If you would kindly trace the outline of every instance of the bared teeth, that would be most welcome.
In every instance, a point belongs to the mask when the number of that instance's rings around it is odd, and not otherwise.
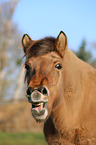
[[[33,104],[32,105],[33,108],[42,106],[43,104],[44,103],[35,104],[37,103]]]
[[[35,104],[36,107],[38,107],[42,104]]]
[[[43,103],[32,103],[32,110],[33,110],[39,113],[45,108],[47,107],[47,103],[41,102]]]
[[[43,103],[35,104],[37,103],[33,104],[32,103],[32,108],[39,112],[40,111],[43,109]]]

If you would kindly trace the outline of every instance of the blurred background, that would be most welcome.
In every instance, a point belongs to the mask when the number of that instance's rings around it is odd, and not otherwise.
[[[79,1],[75,0],[69,1],[71,0],[50,0],[46,1],[42,0],[0,0],[0,145],[29,145],[46,144],[44,138],[42,129],[43,123],[39,124],[35,122],[31,115],[31,107],[24,95],[25,94],[26,82],[24,85],[24,55],[21,43],[22,36],[26,33],[33,39],[39,39],[46,36],[50,36],[57,37],[61,30],[65,32],[67,36],[68,40],[68,48],[72,50],[79,58],[89,63],[95,67],[96,65],[96,0],[81,0]]]

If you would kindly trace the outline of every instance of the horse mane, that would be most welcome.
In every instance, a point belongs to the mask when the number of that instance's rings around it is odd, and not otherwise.
[[[55,43],[56,39],[53,37],[44,37],[46,38],[36,41],[30,40],[26,47],[26,54],[27,58],[41,56],[46,54],[52,51],[55,51]]]

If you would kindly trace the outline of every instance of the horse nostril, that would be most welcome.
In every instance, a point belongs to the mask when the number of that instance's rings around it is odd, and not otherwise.
[[[40,92],[44,95],[48,95],[48,92],[46,88],[45,87],[41,87],[40,90]]]
[[[34,89],[32,87],[28,87],[27,91],[27,95],[31,95],[31,93],[32,93]]]

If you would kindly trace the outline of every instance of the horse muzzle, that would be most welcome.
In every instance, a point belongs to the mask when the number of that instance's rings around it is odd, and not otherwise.
[[[48,91],[47,87],[43,86],[44,87],[41,87],[37,89],[38,88],[32,89],[33,88],[29,89],[33,91],[29,94],[31,95],[27,95],[28,100],[32,105],[31,111],[33,116],[35,119],[35,120],[40,122],[41,121],[45,120],[48,114],[47,105],[49,93],[49,89]],[[28,89],[27,92],[29,92]]]

